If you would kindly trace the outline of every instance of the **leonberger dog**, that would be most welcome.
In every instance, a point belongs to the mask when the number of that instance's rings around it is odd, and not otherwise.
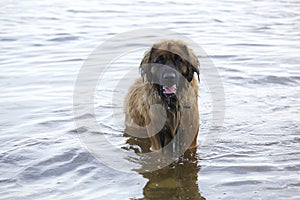
[[[172,152],[177,148],[186,149],[195,147],[197,144],[197,138],[199,126],[198,95],[199,67],[199,61],[195,54],[184,42],[175,40],[164,40],[156,43],[148,50],[146,51],[139,68],[141,77],[136,80],[129,90],[125,98],[124,108],[125,110],[125,122],[127,130],[133,130],[132,127],[142,132],[143,128],[151,142],[151,151],[155,151],[163,149],[168,145]],[[132,133],[128,132],[129,136]]]

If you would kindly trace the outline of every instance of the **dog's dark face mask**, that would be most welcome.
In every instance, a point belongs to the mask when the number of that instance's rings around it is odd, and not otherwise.
[[[176,93],[179,88],[182,77],[181,73],[179,71],[182,64],[181,58],[177,55],[173,55],[173,54],[169,52],[165,52],[158,56],[148,69],[148,78],[151,79],[151,82],[156,85],[157,88],[160,93],[161,96],[168,98],[175,97]],[[176,57],[176,61],[174,58],[172,57]]]
[[[181,108],[178,98],[183,89],[187,89],[186,85],[191,83],[194,78],[195,71],[199,78],[199,69],[198,67],[199,63],[197,58],[194,53],[183,44],[164,43],[159,45],[154,45],[145,55],[140,66],[141,75],[143,80],[153,85],[164,103],[167,110],[167,122],[161,131],[156,134],[157,139],[162,147],[168,144],[173,139],[177,132],[181,116]]]
[[[191,82],[194,76],[194,72],[196,72],[199,80],[199,75],[198,60],[194,54],[183,44],[179,45],[175,45],[171,43],[168,43],[163,46],[158,46],[154,45],[151,50],[146,53],[145,57],[142,62],[140,68],[142,77],[155,86],[159,92],[160,95],[167,100],[175,97],[179,93],[183,86],[185,81]]]

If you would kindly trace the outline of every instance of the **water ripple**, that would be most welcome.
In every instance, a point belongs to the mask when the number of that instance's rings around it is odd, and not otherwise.
[[[141,0],[129,3],[120,0],[100,2],[96,1],[17,1],[3,0],[1,4],[0,16],[1,20],[0,41],[1,48],[0,61],[0,104],[0,141],[2,145],[0,152],[0,197],[5,199],[178,199],[183,193],[188,197],[215,199],[299,199],[300,181],[299,175],[300,127],[299,109],[300,103],[300,73],[299,62],[300,36],[299,15],[300,4],[299,0],[290,1],[284,0],[273,1],[269,0],[246,0],[242,2],[230,0],[220,1],[198,1],[194,0],[187,2],[154,0],[150,1]],[[126,146],[123,136],[124,122],[122,111],[122,103],[126,90],[118,88],[113,84],[118,81],[132,69],[138,69],[144,50],[139,50],[129,55],[123,55],[111,64],[111,70],[102,78],[102,82],[95,92],[95,111],[98,124],[101,130],[92,130],[84,123],[93,118],[93,113],[83,111],[76,116],[85,126],[75,127],[73,112],[73,95],[76,78],[83,63],[94,49],[103,42],[119,33],[139,28],[163,28],[179,32],[189,37],[200,45],[209,56],[199,56],[201,70],[211,71],[205,60],[210,59],[217,68],[223,83],[226,99],[226,113],[222,132],[209,126],[213,109],[211,95],[203,76],[200,83],[199,98],[201,121],[198,152],[200,156],[190,163],[175,163],[172,169],[148,174],[124,173],[109,168],[92,157],[78,138],[77,133],[87,133],[104,135],[119,148]],[[221,136],[204,156],[205,139],[217,133]],[[116,48],[122,47],[120,41],[104,52],[108,54]],[[141,41],[128,45],[132,47],[143,45]],[[126,81],[132,80],[137,77],[127,76]],[[113,102],[111,97],[117,94]],[[161,187],[156,183],[162,183]]]

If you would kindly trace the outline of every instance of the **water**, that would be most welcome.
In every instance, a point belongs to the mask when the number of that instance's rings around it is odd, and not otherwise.
[[[1,104],[0,115],[1,144],[0,155],[0,199],[176,199],[300,199],[300,99],[300,43],[300,1],[277,0],[277,1],[265,0],[181,2],[137,1],[130,3],[119,1],[110,2],[90,1],[12,1],[7,0],[0,3],[0,42],[1,46],[0,63],[0,100]],[[81,67],[88,56],[98,45],[117,34],[139,28],[163,28],[181,33],[199,44],[207,53],[219,72],[225,92],[225,116],[222,132],[211,150],[203,156],[201,144],[194,154],[185,156],[167,168],[152,173],[124,172],[113,169],[94,158],[86,149],[77,134],[73,113],[73,93],[75,81]],[[111,105],[108,100],[115,88],[113,82],[129,70],[137,68],[144,50],[139,49],[130,54],[123,56],[114,67],[111,76],[104,80],[106,89],[97,98],[95,105],[97,118],[105,136],[118,148],[125,146],[126,138],[122,137],[123,127],[114,125],[112,109],[122,108],[121,97],[116,105]],[[214,133],[208,131],[210,119],[210,104],[207,90],[201,84],[200,93],[200,105],[201,123],[199,143],[202,135]],[[103,149],[103,155],[110,155],[110,151]],[[118,113],[121,122],[123,113]],[[131,151],[128,155],[135,156]]]

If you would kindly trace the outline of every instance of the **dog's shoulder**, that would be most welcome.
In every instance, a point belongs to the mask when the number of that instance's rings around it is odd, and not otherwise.
[[[141,78],[137,78],[134,82],[129,89],[124,102],[124,106],[126,117],[126,121],[130,120],[128,119],[134,120],[134,123],[138,124],[140,126],[144,126],[146,122],[147,118],[148,108],[149,107],[147,101],[148,100],[147,93],[148,88],[147,84],[145,84]]]

